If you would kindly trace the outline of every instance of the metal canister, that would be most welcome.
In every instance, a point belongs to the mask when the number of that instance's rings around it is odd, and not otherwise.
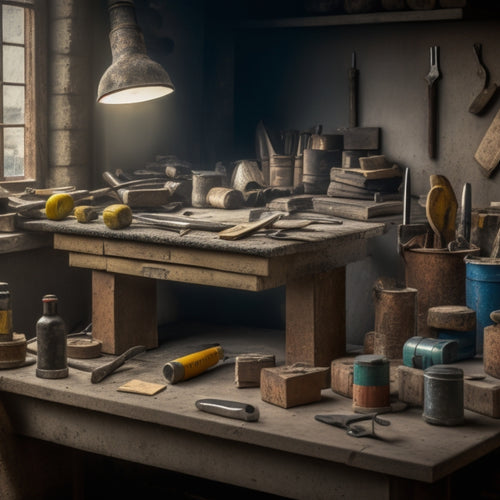
[[[407,340],[403,347],[403,364],[413,368],[426,369],[434,365],[453,363],[457,361],[459,348],[458,343],[454,340],[438,339],[419,336],[414,336]]]
[[[464,422],[464,393],[463,370],[456,367],[441,365],[435,365],[428,368],[424,371],[424,406],[423,417],[426,422],[436,425],[450,426],[459,425]]]
[[[8,283],[2,282],[0,284],[0,342],[9,342],[13,340],[13,327],[12,314],[11,297]]]
[[[37,361],[36,376],[40,378],[52,379],[68,377],[66,328],[64,321],[58,314],[57,308],[58,304],[58,298],[54,295],[46,295],[42,298],[43,314],[37,322],[36,326],[37,348]]]
[[[379,355],[359,355],[354,359],[353,372],[353,410],[357,412],[368,412],[385,410],[390,408],[390,367],[389,360],[383,356]]]

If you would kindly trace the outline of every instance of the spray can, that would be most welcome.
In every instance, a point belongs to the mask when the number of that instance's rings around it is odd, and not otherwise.
[[[11,298],[8,283],[0,282],[0,342],[9,342],[13,340],[13,328],[12,313]]]
[[[67,377],[68,373],[66,343],[66,330],[65,323],[59,315],[57,310],[58,300],[55,295],[46,295],[42,298],[43,314],[37,322],[36,326],[37,346],[37,363],[36,376],[40,378],[54,379]]]

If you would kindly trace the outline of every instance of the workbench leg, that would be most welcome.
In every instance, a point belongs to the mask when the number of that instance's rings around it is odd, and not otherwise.
[[[346,320],[345,289],[345,267],[340,267],[327,272],[301,277],[287,282],[286,289],[286,364],[292,364],[298,362],[303,362],[318,366],[330,366],[332,360],[345,355],[346,349],[346,331],[345,324]]]
[[[157,311],[156,306],[156,281],[153,279],[116,274],[99,271],[92,271],[92,334],[94,338],[102,341],[102,352],[110,354],[120,354],[129,348],[136,345],[144,345],[147,349],[158,347]]]

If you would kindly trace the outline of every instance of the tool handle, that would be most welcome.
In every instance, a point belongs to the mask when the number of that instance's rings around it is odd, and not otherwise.
[[[471,183],[465,182],[463,187],[461,205],[461,226],[462,234],[464,238],[467,242],[470,242],[471,232]]]
[[[437,86],[433,83],[428,84],[428,154],[430,158],[436,158],[437,134]]]
[[[195,404],[199,410],[226,417],[238,419],[246,421],[257,421],[259,417],[259,409],[255,406],[249,404],[232,401],[216,399],[202,399],[196,401]]]
[[[98,383],[100,382],[109,375],[122,365],[123,365],[125,361],[145,351],[145,346],[135,346],[126,351],[115,359],[109,363],[103,365],[95,369],[91,373],[91,383]]]

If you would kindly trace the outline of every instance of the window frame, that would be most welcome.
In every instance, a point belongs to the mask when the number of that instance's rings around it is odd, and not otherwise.
[[[0,7],[6,4],[25,8],[25,109],[24,130],[24,177],[8,180],[0,180],[0,186],[11,192],[21,192],[27,187],[42,186],[46,176],[48,151],[47,144],[47,33],[46,25],[47,21],[47,5],[46,0],[0,0]],[[0,134],[0,144],[3,152],[3,134]]]

